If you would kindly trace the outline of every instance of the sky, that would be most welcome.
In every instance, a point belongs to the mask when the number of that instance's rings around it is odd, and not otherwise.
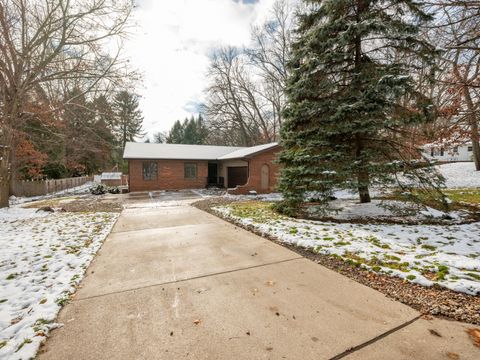
[[[204,98],[203,92],[207,84],[205,74],[208,68],[209,60],[208,56],[214,48],[227,45],[236,46],[247,46],[251,40],[251,27],[260,24],[269,16],[274,0],[137,0],[137,6],[134,13],[134,19],[138,25],[127,44],[127,53],[132,63],[143,75],[143,85],[137,90],[141,97],[140,106],[144,116],[144,128],[150,136],[159,131],[168,131],[175,121],[198,113],[198,109]]]

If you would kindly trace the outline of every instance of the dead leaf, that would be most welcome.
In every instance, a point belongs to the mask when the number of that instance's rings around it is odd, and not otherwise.
[[[271,287],[275,285],[275,282],[270,280],[266,282],[266,285],[270,287]]]
[[[267,347],[266,350],[268,351],[272,351],[273,349],[273,347]]]
[[[196,325],[198,325],[202,322],[201,321],[200,319],[196,319],[192,322]]]
[[[442,335],[440,333],[433,329],[429,329],[429,332],[433,335],[438,337],[442,337]]]
[[[313,342],[317,342],[320,340],[316,337],[311,337],[311,339]]]
[[[467,330],[466,330],[475,346],[480,347],[480,329],[476,328],[471,328]]]
[[[424,315],[422,315],[422,319],[428,320],[432,320],[433,318],[433,316],[426,314]]]
[[[459,360],[460,358],[460,356],[456,353],[451,352],[447,352],[447,354],[446,354],[449,359],[455,360]]]
[[[19,322],[24,318],[22,317],[18,317],[11,320],[11,325],[17,324]]]

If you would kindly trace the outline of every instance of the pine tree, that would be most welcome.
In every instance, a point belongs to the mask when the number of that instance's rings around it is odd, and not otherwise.
[[[395,174],[401,172],[406,179],[414,180],[428,188],[438,189],[437,182],[442,180],[428,167],[419,169],[411,160],[417,156],[416,150],[406,146],[403,140],[411,126],[427,122],[430,106],[428,99],[415,92],[413,75],[416,69],[433,70],[436,57],[435,47],[418,38],[419,25],[430,20],[430,15],[424,12],[419,2],[408,0],[303,0],[306,5],[304,12],[298,15],[297,37],[292,47],[292,59],[289,64],[290,76],[287,87],[287,104],[284,111],[285,120],[282,128],[283,150],[279,159],[283,166],[280,187],[285,197],[283,207],[285,211],[295,211],[308,191],[318,192],[323,203],[327,204],[334,188],[352,189],[358,192],[361,202],[370,202],[370,186],[390,184],[396,180]],[[408,188],[408,183],[401,183],[401,187]]]
[[[193,115],[190,119],[186,118],[182,123],[178,119],[172,127],[166,140],[167,143],[184,144],[205,144],[207,137],[207,130],[201,115],[196,119]]]
[[[167,143],[179,144],[183,143],[184,133],[184,129],[182,123],[178,120],[177,119],[172,127],[167,138]]]
[[[145,134],[142,127],[143,117],[140,109],[139,108],[139,100],[136,94],[123,90],[116,95],[114,100],[113,107],[116,119],[116,128],[117,134],[121,142],[122,148],[123,149],[127,141],[133,141],[137,137],[146,135]]]

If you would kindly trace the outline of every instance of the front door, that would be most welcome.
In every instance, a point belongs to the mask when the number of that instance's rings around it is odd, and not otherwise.
[[[248,167],[244,166],[246,167],[228,167],[227,173],[228,177],[228,188],[234,188],[237,186],[246,184],[248,179]]]
[[[218,183],[217,179],[218,175],[218,164],[216,163],[208,163],[208,184],[216,184]]]

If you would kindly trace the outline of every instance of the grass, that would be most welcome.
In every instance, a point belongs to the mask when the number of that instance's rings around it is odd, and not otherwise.
[[[243,218],[247,218],[251,219],[255,222],[259,223],[263,223],[269,221],[276,220],[282,217],[272,209],[272,203],[267,202],[255,201],[248,201],[244,202],[240,202],[232,203],[230,206],[233,216]],[[297,229],[293,230],[296,234]]]
[[[19,345],[19,346],[16,351],[17,352],[22,349],[25,344],[33,343],[32,342],[32,340],[27,338]]]
[[[480,189],[452,189],[448,190],[443,191],[448,197],[451,200],[455,202],[462,202],[476,205],[480,205]]]

